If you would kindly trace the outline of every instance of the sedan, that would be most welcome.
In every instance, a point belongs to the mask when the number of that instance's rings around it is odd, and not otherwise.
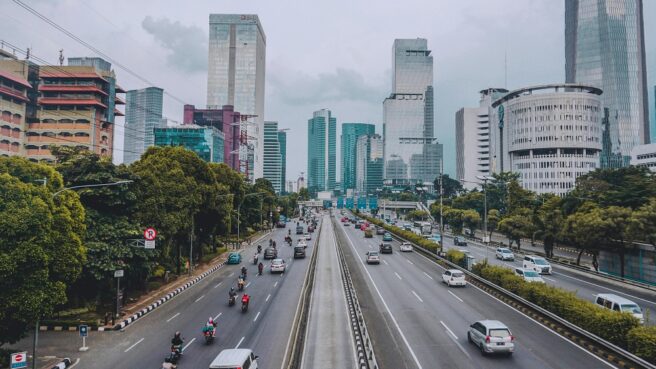
[[[276,249],[272,247],[267,247],[264,251],[264,259],[273,259],[277,258],[277,249]]]
[[[407,242],[403,242],[400,246],[400,251],[403,252],[412,252],[413,250],[413,248],[411,244]]]
[[[384,235],[385,233],[385,229],[381,227],[377,227],[379,228],[376,228],[376,234],[379,235]]]
[[[465,274],[461,271],[456,269],[451,269],[445,271],[442,276],[442,281],[450,287],[453,286],[460,286],[465,287],[467,283],[465,278]]]
[[[227,263],[230,264],[240,264],[241,262],[241,254],[240,254],[236,252],[231,252],[228,257]]]
[[[310,233],[305,233],[303,237],[306,239],[304,240],[311,240],[312,238]]]
[[[380,264],[380,257],[378,252],[374,251],[370,251],[366,253],[367,257],[367,260],[366,258],[367,264]]]
[[[383,241],[388,242],[392,242],[392,237],[390,233],[386,232],[383,236],[383,238],[382,236]]]
[[[351,223],[347,222],[342,225],[346,226],[351,226]]]
[[[514,255],[512,251],[510,249],[506,248],[497,248],[495,254],[496,258],[505,261],[505,260],[514,261]]]
[[[490,353],[504,353],[511,356],[514,351],[514,337],[508,327],[503,324],[502,322],[494,320],[482,320],[471,325],[467,334],[468,341],[478,347],[483,355]]]
[[[270,268],[270,272],[273,273],[284,273],[286,268],[285,260],[281,259],[273,259],[271,263]]]
[[[515,275],[516,275],[522,278],[527,282],[530,282],[545,283],[545,282],[539,273],[535,271],[530,269],[516,268],[515,271]]]
[[[456,236],[455,238],[454,236],[454,245],[457,246],[467,246],[467,244],[466,240],[462,237],[460,237]]]

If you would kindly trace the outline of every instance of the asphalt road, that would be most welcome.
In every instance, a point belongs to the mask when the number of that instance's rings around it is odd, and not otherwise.
[[[283,242],[287,230],[291,228],[295,246],[298,236],[294,235],[295,222],[290,222],[286,229],[276,229],[270,236],[276,241],[280,257],[286,259],[287,271],[282,274],[270,274],[268,270],[269,260],[265,261],[265,274],[257,276],[257,268],[251,261],[256,248],[255,244],[242,252],[242,265],[226,265],[205,279],[134,323],[127,326],[123,332],[91,332],[88,342],[90,350],[84,353],[76,353],[80,343],[77,333],[43,332],[40,336],[39,355],[49,355],[80,357],[80,362],[75,368],[111,369],[120,368],[160,368],[170,349],[170,341],[175,331],[180,331],[185,339],[184,355],[177,368],[206,368],[221,350],[228,348],[251,348],[258,357],[259,368],[277,369],[281,367],[300,293],[300,287],[305,276],[314,247],[314,238],[308,242],[306,259],[293,259],[293,249]],[[247,313],[242,313],[240,307],[241,292],[236,306],[228,307],[228,290],[235,285],[242,266],[249,268],[245,292],[252,296]],[[217,339],[210,346],[205,343],[201,329],[210,316],[218,322]],[[31,341],[29,337],[15,346],[31,350]],[[268,237],[259,242],[265,248],[268,244]]]
[[[614,367],[484,292],[470,285],[465,288],[449,288],[441,283],[441,275],[444,269],[417,253],[399,253],[399,242],[393,242],[394,253],[382,255],[381,265],[367,265],[364,260],[366,251],[377,249],[381,240],[378,235],[371,239],[365,239],[362,232],[351,227],[345,227],[336,219],[346,255],[350,260],[349,267],[353,274],[356,269],[363,277],[354,279],[358,295],[371,295],[377,307],[364,312],[381,369],[401,367],[391,362],[397,358],[408,368],[579,368],[584,367],[588,369]],[[468,343],[466,335],[469,325],[480,319],[495,319],[504,322],[510,329],[515,337],[516,351],[512,357],[490,357],[481,355],[478,348]],[[367,311],[378,310],[384,313],[373,318]],[[388,331],[382,336],[379,331]],[[385,352],[380,352],[380,347],[384,347]],[[377,325],[381,330],[371,328]]]

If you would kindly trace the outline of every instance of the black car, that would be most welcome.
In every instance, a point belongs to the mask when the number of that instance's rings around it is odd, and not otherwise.
[[[392,246],[390,243],[381,243],[379,249],[380,253],[393,253]]]
[[[305,258],[306,254],[305,249],[303,246],[298,246],[294,247],[294,256],[293,254],[294,259],[299,258]]]
[[[460,237],[456,236],[455,238],[454,236],[454,245],[457,246],[467,246],[467,244],[466,240],[462,237]]]
[[[300,225],[296,227],[296,234],[302,234],[304,233],[304,229],[302,225],[301,227]]]
[[[267,247],[264,251],[264,259],[273,259],[277,258],[277,249],[276,249],[272,247]]]
[[[276,225],[277,228],[286,228],[286,222],[282,221],[278,221]]]

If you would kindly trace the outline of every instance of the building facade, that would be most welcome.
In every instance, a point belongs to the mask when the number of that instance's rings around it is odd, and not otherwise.
[[[163,104],[163,89],[156,87],[150,87],[142,89],[127,91],[126,117],[125,118],[123,163],[130,164],[138,160],[147,148],[154,145],[154,128],[161,127]]]
[[[36,109],[34,101],[28,94],[34,90],[28,78],[32,79],[35,84],[38,77],[38,71],[34,71],[30,74],[32,67],[28,62],[20,60],[4,50],[0,50],[0,156],[26,156],[26,150],[24,146],[28,115],[29,113],[33,119]]]
[[[359,136],[356,142],[356,165],[355,169],[356,179],[356,189],[359,195],[374,194],[383,187],[383,169],[384,165],[383,150],[383,141],[382,136],[375,134],[363,135]]]
[[[278,137],[278,122],[270,121],[264,121],[264,178],[270,181],[276,193],[280,194],[283,190],[282,173],[282,158],[280,144]]]
[[[234,107],[230,105],[225,105],[220,109],[197,109],[194,105],[184,104],[183,125],[196,125],[206,127],[214,127],[223,133],[224,137],[224,155],[223,153],[224,162],[233,169],[245,174],[245,167],[241,166],[240,163],[241,123],[241,116],[240,112],[234,110]]]
[[[341,127],[342,128],[341,139],[341,172],[342,192],[346,193],[348,189],[355,189],[356,187],[355,173],[356,157],[356,145],[358,137],[364,135],[371,135],[375,134],[375,125],[367,123],[343,123]]]
[[[639,145],[634,147],[631,152],[631,158],[630,165],[635,166],[644,167],[648,168],[651,172],[656,172],[656,143],[651,143],[653,144]]]
[[[215,127],[208,126],[184,125],[184,126],[169,128],[154,128],[155,138],[155,146],[181,146],[196,153],[199,157],[207,162],[220,163],[224,161],[224,134]]]
[[[492,171],[496,173],[510,171],[520,174],[520,183],[526,189],[539,193],[553,193],[561,196],[573,189],[577,178],[599,167],[602,147],[603,113],[601,98],[602,91],[596,87],[572,84],[555,84],[529,87],[510,92],[492,104],[493,112],[490,127],[490,156]]]
[[[646,74],[646,66],[642,0],[565,0],[565,32],[566,82],[590,85],[604,90],[601,96],[604,112],[603,116],[608,122],[608,141],[603,150],[601,160],[602,167],[619,167],[629,165],[631,149],[635,146],[650,142]]]
[[[286,169],[287,149],[286,151],[287,145],[287,134],[285,130],[278,130],[278,141],[280,146],[281,162],[281,185],[284,192],[288,192],[285,187],[286,182],[287,184],[286,173]]]
[[[385,182],[389,185],[432,182],[440,174],[442,162],[442,147],[434,136],[433,61],[431,51],[427,49],[427,39],[396,39],[393,44],[392,93],[383,103],[384,163],[385,161],[384,174]]]
[[[335,190],[336,176],[336,118],[331,115],[331,111],[327,109],[322,109],[313,113],[313,118],[308,120],[308,161],[307,186],[310,193],[315,193],[321,191],[331,191]]]
[[[242,122],[246,126],[248,141],[240,152],[240,159],[245,163],[247,176],[252,180],[263,177],[263,136],[265,81],[266,37],[259,19],[257,15],[241,14],[211,14],[209,20],[209,44],[207,102],[208,108],[217,109],[224,105],[231,105],[244,116],[250,117]]]

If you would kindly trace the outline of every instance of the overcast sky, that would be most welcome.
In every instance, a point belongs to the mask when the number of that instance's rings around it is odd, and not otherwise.
[[[288,128],[287,178],[291,180],[307,170],[307,120],[315,109],[329,108],[337,118],[339,135],[342,122],[373,122],[382,134],[382,101],[390,93],[391,49],[394,38],[426,38],[434,56],[436,135],[444,145],[445,171],[455,175],[455,113],[460,107],[477,107],[480,90],[489,87],[517,88],[533,84],[564,82],[564,0],[410,0],[398,1],[376,0],[204,0],[185,1],[125,0],[23,0],[57,23],[184,102],[203,107],[206,103],[206,84],[208,24],[209,13],[233,13],[258,14],[267,37],[267,53],[265,119],[278,121],[281,128]],[[21,47],[31,47],[35,56],[56,64],[59,49],[64,49],[65,57],[95,55],[90,51],[8,0],[1,0],[0,38]],[[656,1],[645,1],[644,5],[650,109],[650,116],[654,114],[653,94],[656,83]],[[182,103],[165,95],[164,115],[171,119],[182,121]],[[127,90],[148,86],[115,66],[119,84]],[[122,157],[122,142],[116,142],[115,156]],[[122,141],[122,121],[117,124],[117,141]],[[507,85],[504,81],[504,54],[507,54]]]

